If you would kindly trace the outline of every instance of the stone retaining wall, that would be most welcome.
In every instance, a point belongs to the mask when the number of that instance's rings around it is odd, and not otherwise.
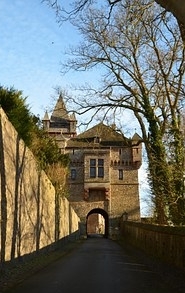
[[[178,227],[160,226],[148,224],[129,222],[122,222],[122,236],[129,242],[143,250],[148,253],[158,258],[167,262],[168,263],[184,269],[185,267],[185,227]]]
[[[52,246],[55,242],[74,234],[78,233],[79,225],[79,219],[66,198],[60,198],[59,217],[56,228],[56,208],[55,204],[56,200],[56,196],[54,187],[48,178],[44,171],[40,170],[32,153],[19,138],[17,133],[2,109],[0,109],[0,199],[0,261],[3,262],[14,259],[18,257],[38,251],[46,247]]]

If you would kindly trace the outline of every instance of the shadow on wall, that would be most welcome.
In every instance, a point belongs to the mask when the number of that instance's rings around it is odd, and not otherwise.
[[[13,259],[15,257],[16,253],[15,254],[16,248],[16,243],[17,245],[17,253],[19,257],[21,252],[20,250],[21,238],[21,233],[19,233],[20,229],[19,224],[20,215],[19,206],[19,186],[21,186],[21,182],[22,178],[21,174],[23,173],[24,163],[25,158],[26,146],[24,145],[21,156],[20,155],[20,151],[19,149],[20,145],[19,141],[19,137],[17,135],[16,143],[16,147],[15,166],[15,183],[14,202],[14,206],[12,210],[13,223],[12,228],[12,234],[11,253],[11,259]]]
[[[2,110],[0,108],[0,182],[1,186],[0,203],[1,207],[0,214],[0,260],[1,264],[12,260],[21,258],[25,255],[31,255],[41,251],[50,249],[61,243],[66,242],[66,239],[73,239],[73,235],[79,236],[79,218],[70,206],[66,198],[62,198],[59,194],[57,195],[54,188],[44,171],[40,170],[34,157],[30,150],[24,144]]]
[[[0,260],[1,262],[5,261],[5,251],[7,228],[6,230],[7,224],[7,207],[6,188],[6,181],[5,164],[4,151],[3,142],[2,123],[0,123],[0,162],[1,188],[1,199],[0,197],[1,203],[1,217],[0,221],[1,229],[1,248],[0,252],[1,252],[0,256]]]

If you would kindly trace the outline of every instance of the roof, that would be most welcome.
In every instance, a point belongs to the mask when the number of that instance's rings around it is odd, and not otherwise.
[[[69,115],[68,117],[68,113],[66,109],[65,104],[61,95],[60,95],[58,99],[53,112],[51,116],[51,120],[53,121],[61,119],[70,120]]]
[[[77,121],[74,111],[70,116],[70,120],[73,121]]]
[[[89,138],[94,138],[98,137],[101,138],[102,141],[117,141],[117,140],[121,141],[125,140],[125,137],[120,133],[116,131],[113,127],[105,125],[106,124],[100,123],[98,124],[86,131],[82,133],[77,136],[78,139]]]
[[[46,121],[48,120],[49,122],[49,116],[47,111],[46,111],[43,119],[41,120]]]
[[[115,127],[108,126],[102,123],[99,123],[93,127],[71,139],[68,142],[68,147],[91,147],[91,146],[95,147],[118,146],[128,145],[130,141],[130,139],[126,138],[123,134],[117,131],[116,131]]]
[[[135,133],[132,138],[133,141],[141,141],[143,139],[136,133]]]

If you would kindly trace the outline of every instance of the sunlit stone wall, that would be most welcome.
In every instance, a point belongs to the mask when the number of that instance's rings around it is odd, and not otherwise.
[[[58,226],[56,227],[55,189],[50,181],[44,171],[40,170],[32,153],[19,138],[17,133],[5,114],[0,108],[0,184],[1,188],[0,193],[0,241],[1,261],[10,260],[25,254],[29,254],[42,248],[46,247],[71,234],[78,231],[79,218],[69,204],[66,198],[60,198]]]

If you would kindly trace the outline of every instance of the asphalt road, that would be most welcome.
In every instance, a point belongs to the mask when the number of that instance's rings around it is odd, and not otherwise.
[[[158,273],[154,271],[141,261],[138,261],[118,244],[111,240],[103,238],[89,238],[74,250],[30,277],[20,284],[9,291],[11,293],[72,293],[76,292],[85,293],[105,293],[103,292],[112,293],[178,293],[165,282]]]

